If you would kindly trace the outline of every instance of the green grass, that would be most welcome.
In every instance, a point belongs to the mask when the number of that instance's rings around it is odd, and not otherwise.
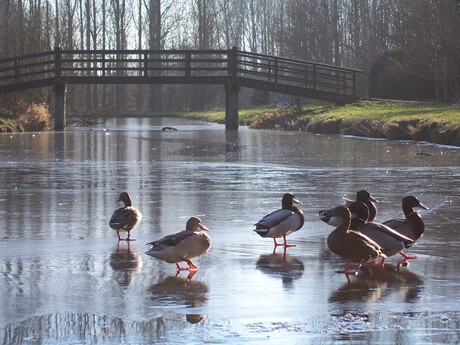
[[[239,123],[248,127],[261,129],[306,131],[325,134],[345,134],[370,137],[424,141],[442,144],[460,146],[460,106],[429,103],[367,100],[347,105],[316,106],[296,107],[283,109],[269,108],[240,109]],[[225,113],[223,109],[213,111],[188,113],[179,116],[213,122],[224,123]]]
[[[225,109],[216,109],[211,111],[193,112],[182,113],[181,117],[192,119],[203,120],[209,122],[221,123],[225,123]],[[275,109],[269,106],[263,107],[258,107],[246,109],[239,109],[239,123],[242,125],[250,125],[254,120],[258,116],[265,113],[269,112],[273,112]]]
[[[293,108],[282,110],[267,106],[263,107],[244,109],[240,109],[239,114],[239,121],[241,125],[246,125],[250,126],[261,116],[266,116],[277,117],[281,119],[285,117],[292,117],[294,113],[300,119],[308,121],[324,121],[339,120],[349,124],[363,120],[372,120],[386,122],[391,122],[410,121],[417,120],[421,121],[434,122],[448,126],[456,127],[460,126],[460,106],[429,103],[386,101],[363,101],[352,104],[346,105],[322,106],[307,106],[300,109]],[[211,111],[190,112],[178,113],[163,113],[158,115],[167,116],[182,117],[190,119],[197,119],[210,122],[225,123],[225,109],[216,109]]]
[[[305,130],[317,133],[336,133],[382,137],[393,139],[402,138],[411,138],[441,143],[460,144],[460,106],[431,103],[391,101],[381,100],[367,100],[348,105],[310,106],[295,108],[278,109],[269,106],[244,109],[239,109],[239,124],[253,128],[293,130]],[[138,113],[130,112],[120,116],[141,116],[176,117],[201,120],[209,122],[225,123],[225,109],[216,109],[211,111],[187,112]],[[0,131],[7,132],[24,130],[14,122],[5,117],[0,117]]]
[[[361,120],[375,120],[387,122],[389,121],[396,122],[412,120],[435,122],[449,126],[460,126],[460,106],[456,106],[439,104],[410,102],[380,101],[364,101],[343,106],[336,106],[325,109],[323,113],[319,115],[319,119],[340,119],[346,122],[353,122]],[[310,116],[308,113],[304,116]]]

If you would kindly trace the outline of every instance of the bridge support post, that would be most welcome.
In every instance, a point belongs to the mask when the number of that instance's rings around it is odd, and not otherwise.
[[[232,82],[225,85],[225,99],[226,103],[225,108],[225,126],[226,130],[238,130],[239,101],[238,96],[240,87],[239,87],[238,83]]]
[[[55,130],[60,131],[64,130],[66,126],[66,117],[65,96],[66,88],[65,84],[55,84],[55,108],[54,112]]]

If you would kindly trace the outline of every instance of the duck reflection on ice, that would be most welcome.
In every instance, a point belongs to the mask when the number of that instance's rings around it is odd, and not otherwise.
[[[277,277],[281,277],[284,286],[291,288],[294,280],[302,277],[304,270],[304,266],[302,262],[298,259],[286,253],[286,249],[284,249],[283,253],[277,253],[265,254],[261,255],[256,263],[256,268],[267,274],[271,276]]]
[[[187,277],[186,279],[178,275],[174,276],[171,276],[151,286],[149,290],[152,294],[152,300],[157,304],[161,306],[185,306],[187,308],[193,308],[200,307],[206,304],[208,299],[208,287],[205,283],[198,281],[193,281]],[[203,320],[203,316],[195,313],[186,313],[186,320],[191,323],[197,323]]]
[[[132,273],[136,271],[140,271],[142,267],[142,258],[138,252],[131,251],[129,242],[124,245],[118,242],[116,247],[114,251],[110,255],[109,263],[110,267],[114,270],[114,276],[117,282],[121,285],[127,286],[131,283],[132,279]]]
[[[398,301],[411,303],[416,301],[420,297],[420,293],[423,289],[423,279],[416,274],[408,270],[402,269],[398,269],[397,266],[386,264],[384,269],[376,267],[369,267],[366,274],[363,272],[352,280],[348,279],[346,283],[332,293],[328,300],[331,302],[337,302],[360,301],[372,302],[380,300],[384,298],[388,299],[390,298]]]

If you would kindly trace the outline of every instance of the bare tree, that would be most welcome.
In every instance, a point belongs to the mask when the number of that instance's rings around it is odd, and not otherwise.
[[[162,50],[162,46],[161,17],[161,0],[150,0],[149,3],[148,13],[149,15],[149,50]],[[150,85],[149,100],[149,110],[154,111],[162,111],[162,89],[161,85],[152,84]],[[151,57],[155,59],[159,59],[160,55],[156,54],[152,54]]]

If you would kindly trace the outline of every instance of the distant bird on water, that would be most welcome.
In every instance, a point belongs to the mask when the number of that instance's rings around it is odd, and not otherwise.
[[[134,239],[130,238],[130,232],[140,223],[142,219],[142,215],[140,211],[132,206],[132,202],[130,197],[127,192],[122,192],[118,198],[115,202],[120,202],[120,201],[124,203],[124,207],[121,207],[115,210],[109,222],[109,226],[116,231],[119,241],[125,240],[126,241],[133,241]],[[120,235],[120,232],[127,232],[127,237],[123,239]]]
[[[304,215],[302,211],[292,204],[303,204],[291,193],[287,193],[283,195],[282,202],[282,208],[274,211],[268,214],[255,224],[256,228],[254,231],[262,237],[269,237],[273,238],[275,247],[282,246],[285,248],[295,246],[287,243],[286,236],[300,229],[304,224]],[[283,238],[284,243],[278,243],[275,238]]]
[[[204,254],[209,250],[211,244],[211,238],[209,234],[209,230],[203,225],[199,217],[192,217],[187,221],[185,230],[170,234],[158,240],[147,243],[152,247],[145,253],[148,255],[169,263],[175,263],[178,271],[183,270],[195,271],[199,268],[190,260]],[[181,267],[179,262],[186,262],[188,267]]]

